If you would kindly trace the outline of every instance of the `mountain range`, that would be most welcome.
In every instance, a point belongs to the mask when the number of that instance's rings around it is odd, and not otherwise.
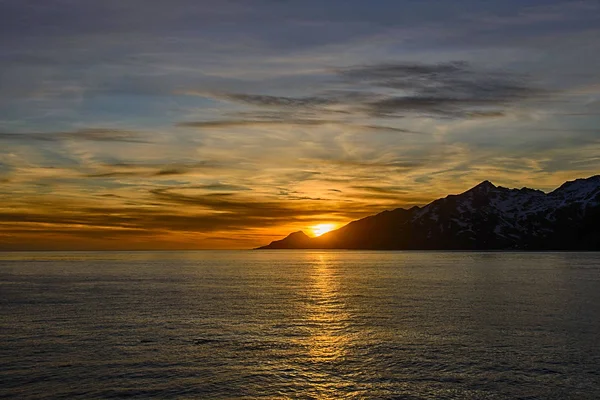
[[[461,194],[448,196],[434,201],[422,207],[398,208],[354,221],[340,228],[317,237],[310,237],[301,231],[292,233],[282,240],[277,240],[258,249],[360,249],[383,250],[600,250],[600,174],[589,178],[569,181],[550,193],[527,188],[509,189],[485,181]]]

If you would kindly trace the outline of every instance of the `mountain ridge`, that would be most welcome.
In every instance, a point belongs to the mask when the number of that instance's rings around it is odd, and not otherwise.
[[[338,229],[314,238],[309,237],[301,230],[257,249],[361,249],[384,250],[600,250],[600,174],[589,177],[568,181],[549,193],[529,188],[513,189],[497,186],[486,180],[460,194],[452,194],[433,201],[423,207],[401,208],[386,211],[353,221]]]

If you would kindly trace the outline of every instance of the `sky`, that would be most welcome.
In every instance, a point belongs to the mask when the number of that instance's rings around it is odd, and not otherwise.
[[[503,0],[499,1],[359,0],[0,0],[0,250],[105,250],[253,248],[301,229],[310,234],[318,223],[336,227],[380,211],[425,204],[437,198],[464,191],[485,179],[506,187],[528,187],[549,191],[568,180],[596,175],[600,169],[600,1]]]

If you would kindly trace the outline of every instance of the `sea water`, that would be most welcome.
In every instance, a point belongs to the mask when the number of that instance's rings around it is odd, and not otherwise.
[[[0,253],[0,398],[166,398],[221,399],[243,398],[344,399],[348,398],[457,399],[600,399],[600,253],[404,252],[313,251],[202,251],[194,252],[134,252]]]

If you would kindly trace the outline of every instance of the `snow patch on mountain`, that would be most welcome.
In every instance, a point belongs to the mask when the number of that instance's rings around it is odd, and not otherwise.
[[[493,185],[490,181],[485,181],[461,194],[448,196],[431,203],[413,213],[411,223],[417,226],[427,226],[431,221],[436,223],[428,235],[432,237],[432,230],[444,234],[445,225],[443,221],[448,221],[450,226],[456,227],[456,235],[467,235],[476,232],[482,233],[482,229],[497,238],[514,242],[526,237],[543,237],[552,232],[554,228],[550,223],[563,219],[585,218],[586,213],[589,209],[600,205],[600,175],[594,177],[567,182],[557,189],[547,194],[541,191],[527,188],[511,189]],[[571,215],[575,210],[575,215],[565,217],[568,211]]]

